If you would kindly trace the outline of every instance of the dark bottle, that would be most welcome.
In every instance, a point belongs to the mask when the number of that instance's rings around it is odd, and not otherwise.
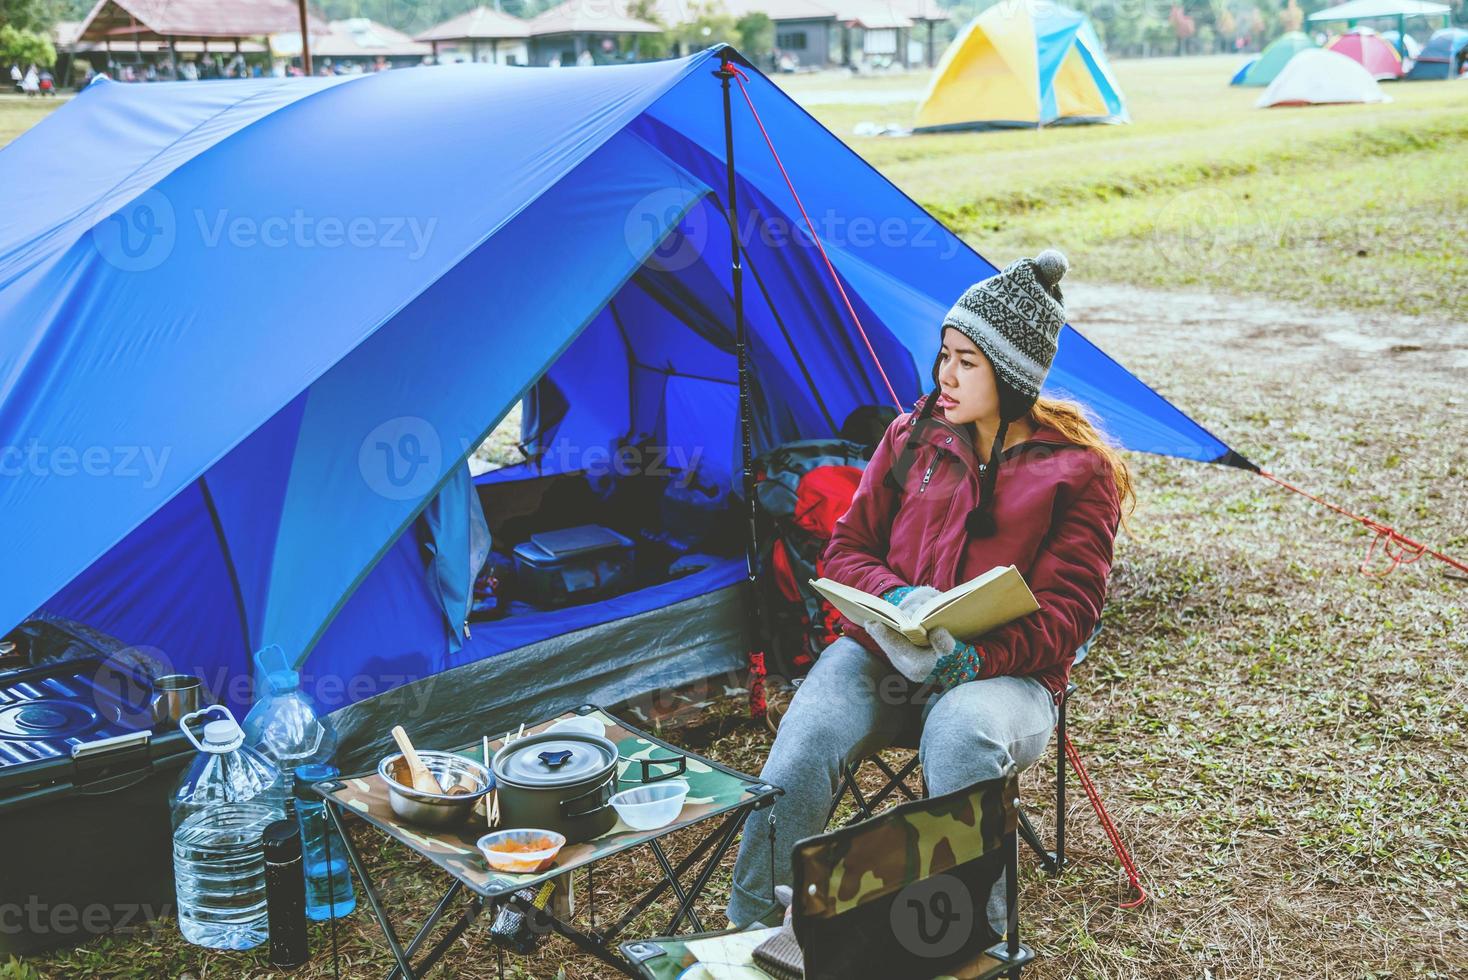
[[[293,819],[271,822],[262,833],[270,948],[269,959],[273,966],[291,968],[304,964],[309,958],[305,906],[306,902],[302,844],[298,822]]]

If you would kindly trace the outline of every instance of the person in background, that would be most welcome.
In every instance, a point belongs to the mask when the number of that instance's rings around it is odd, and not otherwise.
[[[40,86],[39,73],[37,68],[33,63],[28,69],[23,77],[21,85],[22,90],[27,97],[34,97],[38,95],[40,91]]]
[[[23,74],[18,65],[12,64],[10,68],[10,75],[14,89],[18,93],[23,92],[22,84],[23,78]]]

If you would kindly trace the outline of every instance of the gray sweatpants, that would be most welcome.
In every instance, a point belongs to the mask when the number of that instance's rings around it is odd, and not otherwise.
[[[843,636],[825,650],[796,692],[760,777],[786,792],[771,809],[755,813],[746,824],[735,868],[728,917],[741,928],[757,920],[777,925],[783,911],[773,898],[773,885],[791,883],[790,851],[796,841],[822,832],[845,763],[857,761],[890,744],[899,732],[916,726],[924,706],[913,698],[913,686],[851,639]],[[1052,695],[1039,681],[1024,677],[999,677],[960,684],[941,695],[924,720],[919,752],[930,795],[938,796],[1003,774],[1012,763],[1022,770],[1041,758],[1059,716]],[[1002,889],[996,889],[988,915],[1002,933]],[[775,817],[773,864],[768,828],[769,813]]]

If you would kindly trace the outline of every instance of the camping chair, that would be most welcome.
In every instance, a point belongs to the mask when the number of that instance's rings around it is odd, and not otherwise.
[[[1019,942],[1017,870],[1018,776],[1013,772],[942,796],[905,803],[875,818],[800,841],[793,847],[792,927],[803,954],[806,980],[829,980],[859,976],[912,978],[946,976],[975,980],[1006,975],[1015,979],[1034,954]],[[1002,937],[989,923],[987,901],[1001,874],[1005,876],[1007,919]]]
[[[846,795],[850,793],[857,811],[843,826],[869,818],[881,804],[899,793],[911,802],[927,795],[925,779],[916,791],[907,782],[920,767],[920,758],[917,752],[920,744],[921,723],[901,731],[889,747],[914,751],[913,756],[896,769],[876,753],[844,767],[827,819],[828,826]],[[1077,685],[1072,681],[1058,700],[1058,716],[1055,732],[1056,754],[1055,779],[1055,848],[1051,850],[1045,847],[1028,816],[1022,809],[1018,811],[1019,833],[1035,853],[1046,873],[1057,875],[1063,870],[1065,861],[1065,811],[1067,764],[1064,746],[1067,734],[1067,708]],[[862,793],[858,779],[861,768],[870,763],[884,775],[886,782],[868,798]],[[1076,652],[1075,665],[1083,662],[1101,629],[1099,625]]]

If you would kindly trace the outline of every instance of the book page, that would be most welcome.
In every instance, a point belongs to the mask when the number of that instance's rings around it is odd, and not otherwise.
[[[874,619],[881,621],[892,628],[906,633],[916,627],[922,636],[921,628],[911,621],[894,605],[861,590],[830,579],[823,578],[816,580],[809,580],[809,584],[836,607],[845,617],[858,624]]]

